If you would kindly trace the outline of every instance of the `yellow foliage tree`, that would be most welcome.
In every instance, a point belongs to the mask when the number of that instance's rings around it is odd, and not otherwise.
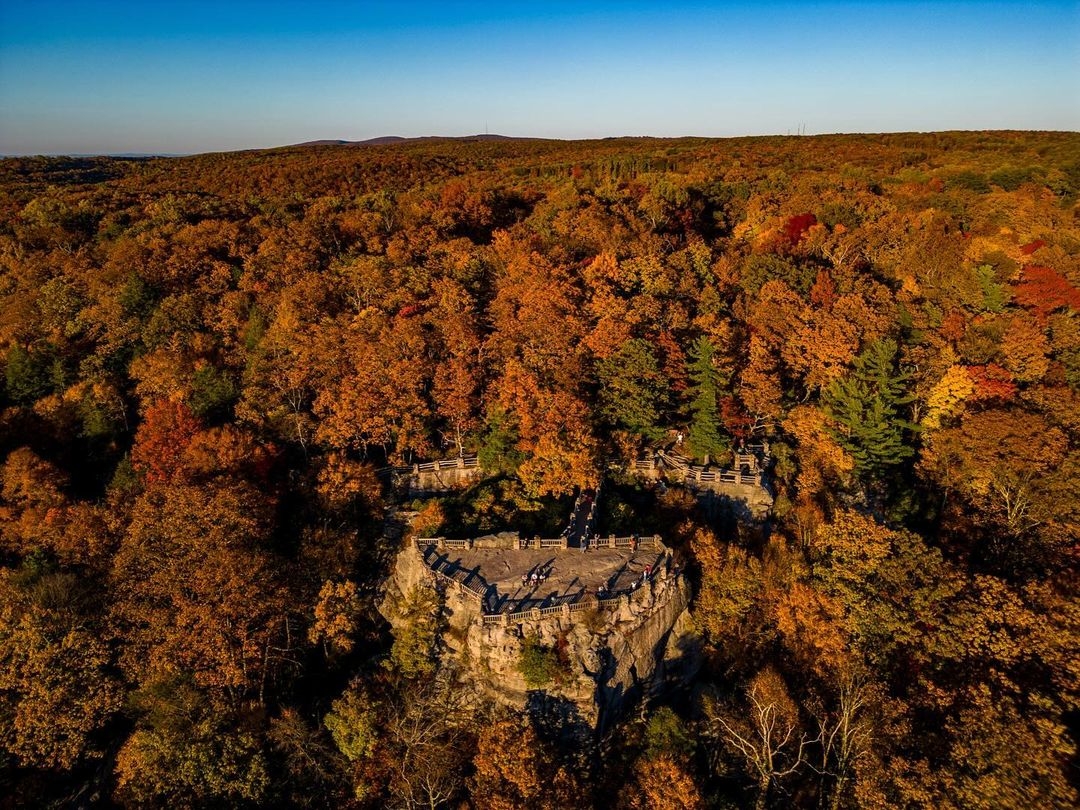
[[[112,656],[98,629],[70,615],[72,606],[56,603],[71,598],[78,586],[71,574],[47,574],[35,583],[35,595],[30,595],[17,585],[11,572],[0,570],[0,718],[0,747],[15,755],[22,764],[33,767],[69,769],[84,757],[101,755],[92,742],[93,736],[122,706],[121,686],[108,672]],[[47,607],[37,603],[45,600],[53,603]]]
[[[768,345],[758,335],[752,335],[749,344],[749,362],[739,375],[739,396],[752,414],[769,418],[778,418],[782,411],[782,403],[783,391],[781,387],[779,367],[775,355]]]
[[[473,762],[475,773],[469,780],[473,805],[491,810],[517,810],[522,807],[538,810],[551,810],[579,805],[581,801],[580,791],[570,774],[554,762],[551,753],[538,737],[532,726],[510,717],[503,717],[485,726],[479,738]]]
[[[1017,316],[1011,320],[1001,340],[1001,351],[1003,362],[1017,381],[1031,383],[1042,379],[1048,371],[1050,346],[1044,332],[1029,317]]]
[[[783,423],[784,430],[796,439],[796,448],[799,465],[799,487],[801,492],[807,495],[816,494],[826,489],[832,481],[845,481],[854,468],[854,459],[832,437],[826,428],[827,421],[824,412],[818,407],[811,405],[799,405],[792,409]]]
[[[314,621],[308,632],[309,640],[313,643],[321,643],[327,648],[339,653],[348,653],[353,649],[354,643],[352,637],[356,629],[356,619],[360,611],[360,605],[356,583],[350,580],[340,582],[326,581],[322,587],[314,610]]]
[[[802,582],[796,582],[774,603],[773,612],[778,632],[784,644],[802,667],[828,680],[847,670],[853,661],[850,640],[845,629],[844,609],[838,600]]]
[[[647,758],[640,762],[634,772],[634,779],[628,787],[625,806],[633,810],[700,810],[704,805],[700,792],[691,775],[669,755],[665,754],[654,758]]]
[[[974,391],[974,384],[966,368],[959,365],[951,365],[942,377],[932,388],[927,399],[927,414],[922,424],[929,429],[939,428],[944,418],[956,415],[963,407],[963,403]]]

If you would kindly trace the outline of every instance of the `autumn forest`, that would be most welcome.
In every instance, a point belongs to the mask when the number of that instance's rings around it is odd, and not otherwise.
[[[932,134],[593,141],[437,139],[382,145],[320,145],[164,159],[7,158],[0,171],[0,807],[767,808],[1071,808],[1079,801],[1080,700],[1080,135],[1063,133],[953,132]],[[376,608],[398,549],[417,535],[556,530],[578,491],[605,480],[599,531],[659,533],[693,586],[690,613],[702,660],[691,681],[630,697],[624,713],[599,729],[574,727],[573,716],[509,709],[471,693],[444,652],[438,605],[419,606],[409,631],[392,633]],[[646,449],[677,443],[687,458],[725,466],[744,443],[767,441],[772,505],[765,520],[704,506],[685,487],[650,486],[625,472]],[[393,489],[385,468],[476,454],[486,478],[462,492],[421,499]]]

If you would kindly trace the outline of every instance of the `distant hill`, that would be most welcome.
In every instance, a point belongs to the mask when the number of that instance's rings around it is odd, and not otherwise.
[[[11,158],[31,158],[35,157],[52,158],[91,159],[102,158],[125,159],[146,159],[180,157],[185,157],[190,153],[135,152],[127,152],[109,153],[92,152],[88,153],[45,153],[33,155],[29,154],[24,155],[18,154],[9,155],[0,153],[0,160]]]
[[[536,140],[536,138],[518,137],[484,133],[468,136],[424,136],[407,138],[400,136],[382,136],[364,140],[353,141],[338,139],[327,139],[310,141],[291,145],[297,147],[320,146],[366,146],[433,141],[495,141]]]

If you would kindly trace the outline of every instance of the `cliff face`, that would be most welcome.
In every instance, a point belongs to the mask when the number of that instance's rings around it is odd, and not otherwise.
[[[502,623],[482,620],[479,601],[451,585],[444,593],[447,628],[442,636],[448,654],[455,656],[465,673],[480,691],[509,706],[524,707],[534,696],[517,667],[525,638],[533,637],[544,647],[559,649],[563,677],[544,687],[543,692],[572,701],[584,722],[597,728],[621,712],[629,700],[669,683],[690,678],[699,664],[698,644],[687,609],[690,593],[685,577],[664,571],[628,596],[620,597],[615,606]],[[394,628],[402,622],[404,600],[413,587],[434,587],[431,574],[411,544],[399,554],[380,609]]]

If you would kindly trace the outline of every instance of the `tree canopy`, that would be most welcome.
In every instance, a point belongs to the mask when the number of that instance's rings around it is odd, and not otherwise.
[[[10,806],[65,806],[99,800],[125,807],[942,807],[1073,807],[1080,689],[1077,568],[1080,515],[1080,138],[1074,133],[948,132],[745,139],[437,140],[371,146],[319,145],[167,159],[13,158],[0,160],[0,789]],[[575,493],[605,481],[597,531],[661,531],[694,588],[686,623],[700,638],[702,667],[686,692],[651,692],[592,738],[567,738],[556,719],[572,716],[560,645],[531,645],[529,716],[508,716],[460,685],[443,605],[430,589],[401,595],[409,621],[392,639],[375,607],[408,529],[557,530]],[[732,449],[765,440],[772,509],[764,523],[742,519],[737,498],[703,504],[678,486],[651,489],[630,476],[636,460],[682,435],[679,452],[725,466]],[[487,479],[467,491],[417,504],[391,489],[388,468],[476,453]]]

